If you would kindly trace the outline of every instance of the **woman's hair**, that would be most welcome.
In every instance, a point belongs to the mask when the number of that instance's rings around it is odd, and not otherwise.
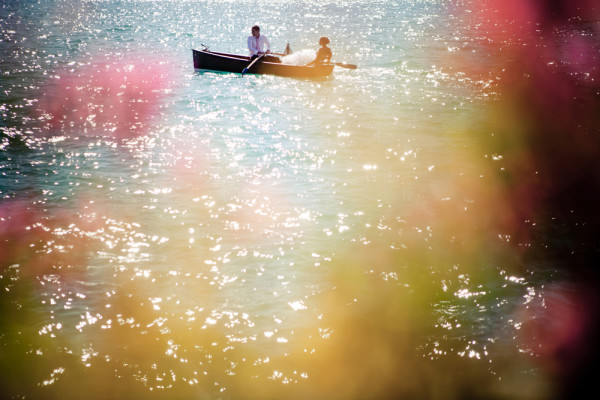
[[[330,43],[330,40],[326,37],[321,37],[319,40],[319,44],[321,45],[325,45]]]

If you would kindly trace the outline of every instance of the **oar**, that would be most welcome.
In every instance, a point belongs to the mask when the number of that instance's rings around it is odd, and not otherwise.
[[[265,55],[264,52],[263,54],[255,58],[247,67],[242,70],[242,76],[245,75],[252,66]]]
[[[346,62],[342,63],[332,62],[332,64],[333,64],[340,67],[350,69],[357,69],[357,65],[353,64],[345,63]],[[285,56],[285,54],[279,53],[270,53],[272,54],[280,56]]]
[[[350,69],[357,69],[357,65],[345,63],[340,63],[334,62],[333,64],[340,67]]]

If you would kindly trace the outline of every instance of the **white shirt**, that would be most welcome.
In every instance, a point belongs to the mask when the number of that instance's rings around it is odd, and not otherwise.
[[[266,50],[270,52],[270,44],[266,36],[262,35],[259,35],[258,40],[258,45],[257,42],[257,38],[252,35],[248,37],[247,43],[249,51],[251,56],[258,54],[258,52],[264,52],[263,48],[266,44]]]

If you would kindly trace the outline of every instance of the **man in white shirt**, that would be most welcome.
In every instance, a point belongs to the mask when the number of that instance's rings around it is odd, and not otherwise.
[[[251,28],[252,35],[248,37],[247,44],[251,58],[252,60],[258,56],[271,53],[270,48],[270,44],[267,37],[260,34],[260,27],[256,25]],[[277,57],[269,56],[264,56],[263,60],[271,62],[281,62]],[[266,51],[264,51],[265,45],[266,47]]]

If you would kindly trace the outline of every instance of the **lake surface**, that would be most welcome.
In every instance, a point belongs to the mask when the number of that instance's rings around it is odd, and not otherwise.
[[[0,382],[5,398],[365,398],[551,398],[560,374],[548,349],[561,345],[562,325],[582,320],[569,308],[574,304],[572,280],[553,251],[568,247],[570,237],[555,230],[537,230],[542,221],[516,213],[513,200],[502,175],[511,156],[490,144],[504,130],[518,131],[518,122],[502,113],[502,77],[498,62],[519,37],[490,38],[479,32],[475,12],[459,1],[419,1],[15,1],[0,5]],[[336,68],[331,79],[313,80],[193,71],[191,48],[246,54],[245,41],[253,24],[259,24],[275,51],[317,49],[319,36],[329,36],[335,61],[357,64],[357,70]],[[546,313],[553,301],[558,312]],[[532,256],[528,248],[543,249]]]

